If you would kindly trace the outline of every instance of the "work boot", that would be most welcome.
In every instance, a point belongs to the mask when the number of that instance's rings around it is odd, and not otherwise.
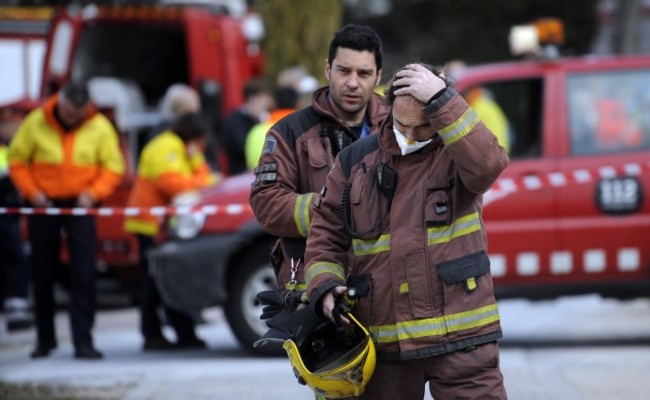
[[[143,351],[147,352],[148,351],[154,351],[171,350],[176,348],[175,344],[166,339],[163,335],[159,337],[154,337],[146,338],[143,345]]]
[[[206,342],[201,339],[197,337],[192,337],[188,338],[179,339],[175,345],[176,349],[202,349],[207,348]]]
[[[38,343],[35,349],[30,353],[30,357],[33,359],[43,358],[48,357],[51,351],[57,348],[56,344],[44,344]]]
[[[29,305],[26,299],[15,297],[5,299],[4,304],[4,313],[7,327],[7,331],[11,332],[30,328],[33,324],[33,319],[29,309]]]
[[[76,346],[75,349],[74,358],[81,359],[103,359],[103,354],[96,349],[95,349],[93,345],[89,343],[84,343]]]

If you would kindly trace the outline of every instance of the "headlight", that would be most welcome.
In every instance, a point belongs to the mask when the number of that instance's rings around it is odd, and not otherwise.
[[[169,232],[171,236],[181,239],[190,239],[196,237],[203,227],[206,219],[206,215],[200,212],[186,214],[176,215],[170,218],[169,223]]]
[[[196,237],[203,227],[205,223],[206,215],[200,212],[196,212],[192,213],[184,213],[172,216],[169,220],[169,224],[168,224],[170,236],[180,239],[190,239]],[[177,207],[190,207],[198,204],[201,198],[198,192],[194,191],[193,191],[180,194],[173,199],[172,204]]]

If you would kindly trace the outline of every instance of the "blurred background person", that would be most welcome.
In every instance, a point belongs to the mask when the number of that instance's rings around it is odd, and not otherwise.
[[[111,122],[97,110],[90,100],[89,91],[86,82],[71,82],[50,98],[40,107],[28,114],[19,128],[9,147],[10,177],[23,197],[34,207],[93,207],[113,193],[121,181],[125,167],[117,133]],[[95,277],[97,244],[95,215],[30,215],[28,221],[29,237],[32,249],[31,261],[37,334],[37,344],[30,357],[35,358],[47,357],[57,346],[54,323],[55,305],[53,291],[56,271],[58,267],[61,241],[61,230],[65,232],[70,258],[70,314],[75,358],[96,359],[104,357],[94,346],[91,333],[95,316]]]
[[[286,68],[279,73],[277,79],[277,87],[292,87],[298,94],[298,99],[295,107],[298,109],[311,105],[311,100],[313,92],[321,86],[318,81],[314,76],[310,75],[306,69],[302,66],[294,66],[292,67]]]
[[[4,316],[7,330],[11,332],[31,327],[33,323],[28,298],[28,264],[20,233],[20,215],[0,214],[0,280],[2,284],[0,297],[3,301]],[[16,130],[20,116],[7,107],[0,110],[0,207],[19,207],[23,205],[23,201],[9,178],[8,145]]]
[[[463,96],[485,124],[492,132],[496,136],[499,143],[509,154],[511,147],[511,132],[510,125],[506,116],[498,103],[486,88],[480,86],[476,86],[468,89],[463,92]],[[462,60],[453,60],[448,63],[446,67],[446,71],[449,76],[456,81],[465,72],[467,65]]]
[[[264,141],[267,131],[277,122],[289,114],[296,110],[297,103],[299,99],[299,95],[297,91],[291,87],[279,87],[274,90],[274,101],[275,107],[271,112],[268,119],[264,122],[260,122],[253,127],[248,134],[246,139],[245,148],[246,163],[249,171],[253,171],[258,164],[259,158],[264,145]]]
[[[129,197],[128,207],[150,207],[168,205],[177,194],[209,186],[217,182],[218,176],[212,173],[203,155],[206,146],[208,127],[197,113],[190,113],[182,116],[175,121],[172,126],[150,141],[143,150],[138,165],[136,180]],[[159,217],[146,214],[126,218],[124,227],[126,231],[136,234],[140,248],[140,263],[143,275],[141,285],[139,309],[140,313],[140,329],[144,339],[143,351],[185,348],[204,348],[207,344],[196,336],[194,319],[189,314],[175,310],[165,305],[149,271],[147,253],[153,246],[160,227],[161,221]],[[171,342],[163,335],[160,311],[164,311],[176,335],[176,343]]]
[[[246,138],[251,129],[258,123],[265,121],[268,117],[269,110],[273,107],[273,97],[271,88],[266,81],[256,79],[246,82],[244,89],[244,103],[237,109],[230,114],[224,121],[222,133],[223,143],[227,158],[227,171],[223,171],[229,175],[235,175],[246,171],[245,146]]]
[[[167,89],[163,98],[160,104],[161,122],[150,130],[147,140],[147,142],[160,133],[167,129],[179,118],[184,115],[191,113],[200,113],[200,99],[198,94],[194,88],[182,83],[177,83],[172,85]]]

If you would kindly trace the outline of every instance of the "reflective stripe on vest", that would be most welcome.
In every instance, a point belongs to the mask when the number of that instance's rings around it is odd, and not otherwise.
[[[420,319],[412,321],[405,321],[392,325],[370,326],[369,329],[376,343],[389,343],[404,340],[443,336],[453,332],[459,332],[465,330],[478,328],[492,324],[500,320],[497,304],[493,303],[486,306],[471,310],[439,317]]]
[[[458,120],[438,131],[446,146],[447,145],[451,144],[463,137],[472,130],[472,129],[480,120],[475,112],[470,108],[462,114]]]
[[[303,237],[307,237],[308,232],[310,227],[310,210],[312,199],[314,193],[307,193],[297,197],[294,209],[294,218],[298,232]]]
[[[428,245],[434,245],[448,242],[461,236],[481,230],[481,225],[478,211],[474,213],[461,217],[456,220],[450,225],[439,227],[432,227],[427,229],[427,241]],[[372,240],[352,239],[352,243],[353,251],[355,256],[361,256],[375,254],[383,252],[390,251],[390,234],[385,234],[376,239]]]
[[[343,266],[334,263],[324,262],[317,262],[310,266],[307,270],[305,274],[305,279],[308,285],[312,279],[319,275],[326,274],[334,274],[343,281],[347,280],[346,279],[345,272]]]

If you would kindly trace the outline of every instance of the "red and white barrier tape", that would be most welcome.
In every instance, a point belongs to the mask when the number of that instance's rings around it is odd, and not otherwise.
[[[492,202],[502,199],[517,192],[532,191],[547,188],[556,188],[568,186],[586,184],[601,179],[609,179],[617,177],[630,176],[639,176],[650,171],[650,161],[645,163],[628,163],[617,166],[604,166],[592,169],[578,169],[567,172],[557,172],[557,171],[539,175],[529,175],[513,178],[499,178],[488,192],[484,196],[484,205],[488,205]]]
[[[110,207],[88,208],[65,208],[47,207],[43,208],[17,207],[0,207],[0,214],[42,215],[63,215],[82,216],[91,215],[103,217],[114,216],[130,216],[147,215],[160,216],[183,215],[197,213],[209,215],[223,214],[228,215],[238,215],[250,210],[249,204],[229,204],[223,206],[215,205],[193,206],[169,206],[147,207]]]
[[[650,160],[644,164],[640,163],[628,163],[617,166],[605,166],[594,169],[578,169],[568,172],[552,172],[542,175],[529,175],[513,178],[499,178],[484,196],[484,206],[518,192],[539,190],[548,187],[559,187],[589,183],[595,180],[627,176],[638,176],[650,170]],[[161,216],[182,215],[196,213],[211,215],[219,214],[236,215],[246,212],[252,212],[249,204],[228,204],[223,206],[215,205],[193,206],[162,206],[145,208],[141,207],[111,207],[89,208],[61,208],[49,207],[45,208],[11,207],[0,207],[0,214],[43,215],[74,215],[78,216],[93,215],[102,217],[113,216],[131,216],[146,215]]]

